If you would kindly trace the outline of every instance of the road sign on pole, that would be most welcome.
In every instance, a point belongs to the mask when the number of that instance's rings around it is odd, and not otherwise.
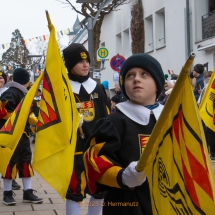
[[[109,60],[109,56],[108,58],[109,54],[109,51],[104,47],[100,48],[97,50],[97,61],[105,60]]]
[[[125,58],[122,56],[118,54],[116,55],[111,58],[110,65],[111,67],[114,71],[119,72],[122,66],[125,61]]]

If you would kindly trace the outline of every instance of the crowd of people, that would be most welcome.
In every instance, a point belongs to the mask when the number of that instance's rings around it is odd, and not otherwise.
[[[137,172],[135,168],[145,145],[140,150],[139,135],[143,134],[149,137],[177,81],[178,75],[174,74],[172,69],[169,73],[171,77],[168,81],[168,75],[165,76],[160,63],[154,58],[147,54],[134,54],[127,59],[120,70],[119,83],[115,83],[115,95],[110,96],[109,81],[104,81],[100,84],[90,78],[90,55],[83,45],[78,43],[70,45],[63,50],[63,57],[73,91],[77,109],[82,117],[79,126],[85,135],[81,135],[79,128],[77,132],[77,139],[74,157],[74,165],[66,197],[66,215],[81,215],[80,202],[86,198],[86,194],[90,195],[87,215],[99,215],[102,210],[103,215],[118,214],[127,214],[148,215],[152,214],[149,186],[145,171]],[[17,172],[23,183],[23,202],[40,203],[44,201],[35,195],[31,185],[31,177],[35,174],[31,165],[32,154],[30,146],[29,135],[36,135],[34,130],[37,120],[42,91],[38,90],[29,113],[29,117],[24,131],[16,149],[8,165],[6,174],[3,178],[4,189],[3,204],[8,205],[16,205],[12,189],[14,184],[14,188],[19,189],[20,185],[15,182]],[[3,126],[6,121],[26,94],[29,86],[29,74],[24,68],[17,68],[13,73],[13,84],[6,84],[8,80],[5,72],[0,72],[0,126]],[[196,64],[190,74],[190,78],[196,100],[199,105],[212,72],[205,72],[202,64]],[[215,159],[215,152],[212,141],[212,133],[205,128],[206,136],[210,150],[211,159]],[[109,202],[137,202],[136,207],[129,205],[123,207],[119,205],[109,206]]]

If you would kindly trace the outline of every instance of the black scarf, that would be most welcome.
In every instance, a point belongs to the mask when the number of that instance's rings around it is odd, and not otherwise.
[[[68,73],[68,76],[70,80],[76,81],[80,83],[82,83],[87,80],[90,76],[90,74],[89,72],[87,76],[77,76],[71,73]]]

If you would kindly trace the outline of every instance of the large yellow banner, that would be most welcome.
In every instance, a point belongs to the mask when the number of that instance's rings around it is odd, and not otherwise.
[[[212,166],[209,158],[204,134],[197,106],[190,83],[188,76],[186,73],[180,75],[173,90],[155,127],[138,165],[137,170],[144,169],[147,175],[149,183],[153,214],[165,215],[170,214],[191,214],[195,215],[206,214],[213,214],[215,210],[215,206],[214,197],[215,197],[214,176]]]
[[[202,120],[204,121],[205,125],[213,131],[215,132],[215,105],[214,107],[215,103],[214,101],[215,97],[215,68],[210,79],[208,85],[206,89],[199,107],[199,112]]]
[[[36,140],[35,144],[33,162],[33,166],[36,171],[60,194],[62,198],[65,198],[66,193],[70,180],[72,174],[75,148],[77,135],[77,130],[80,119],[76,106],[75,100],[65,67],[57,43],[55,29],[51,22],[49,15],[47,12],[48,25],[50,32],[50,36],[46,58],[45,70],[44,73],[43,86],[38,119]]]

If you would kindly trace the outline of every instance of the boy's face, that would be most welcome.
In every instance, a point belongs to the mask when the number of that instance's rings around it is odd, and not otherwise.
[[[125,81],[124,85],[126,93],[129,97],[130,101],[136,104],[143,105],[143,106],[148,105],[154,104],[156,99],[156,93],[157,89],[156,84],[154,80],[150,74],[146,71],[140,68],[131,68],[127,73],[125,77]]]
[[[90,65],[88,60],[83,60],[81,61],[74,66],[71,72],[75,75],[80,76],[87,76],[89,71]]]

